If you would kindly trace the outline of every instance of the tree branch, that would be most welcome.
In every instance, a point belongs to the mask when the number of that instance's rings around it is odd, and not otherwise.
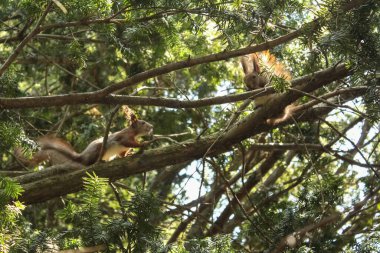
[[[31,39],[38,34],[41,30],[40,26],[48,13],[50,8],[52,4],[52,1],[50,1],[42,15],[39,19],[35,27],[24,39],[16,48],[14,51],[8,58],[1,67],[0,70],[0,77],[1,77],[14,60],[15,60],[22,50]]]
[[[278,253],[283,252],[286,247],[288,246],[292,246],[294,247],[298,242],[296,241],[299,241],[303,239],[303,238],[307,233],[317,229],[335,222],[340,218],[340,214],[333,214],[329,216],[322,219],[318,222],[313,224],[310,224],[298,230],[282,239],[275,249],[270,253]]]
[[[27,108],[34,108],[56,106],[86,104],[117,104],[140,105],[152,105],[169,107],[174,108],[193,108],[226,103],[241,101],[249,98],[252,99],[270,94],[274,92],[273,88],[270,87],[242,93],[238,94],[208,98],[192,101],[181,101],[174,99],[169,99],[132,96],[125,96],[111,95],[103,96],[97,92],[80,93],[72,94],[49,96],[9,98],[0,97],[0,108],[6,109]],[[343,64],[336,67],[326,69],[292,80],[292,87],[303,85],[310,83],[316,86],[316,88],[308,85],[310,90],[314,90],[324,84],[337,80],[349,74],[349,70],[345,69]]]
[[[343,215],[340,213],[336,213],[322,219],[317,223],[308,225],[283,238],[277,246],[271,253],[277,253],[282,252],[288,246],[293,247],[300,242],[307,233],[327,225],[337,222]],[[368,202],[371,199],[375,196],[380,189],[380,186],[373,190],[373,191],[366,195],[364,199],[353,205],[353,207],[350,211],[343,212],[348,214],[336,225],[335,230],[339,229],[343,226],[350,220],[362,211],[362,209]]]
[[[207,151],[209,155],[213,155],[227,151],[235,144],[249,137],[270,129],[274,127],[265,123],[266,119],[281,112],[286,105],[292,102],[301,95],[298,93],[289,92],[278,96],[265,106],[255,111],[233,126],[219,138],[220,133],[218,133],[195,140],[189,140],[181,143],[180,147],[176,144],[161,148],[146,151],[142,154],[137,154],[133,156],[115,160],[111,162],[94,165],[83,169],[68,168],[64,165],[55,166],[42,171],[28,174],[16,178],[17,181],[21,183],[25,191],[23,195],[20,199],[28,203],[40,202],[51,198],[80,190],[82,186],[82,178],[86,172],[94,172],[101,177],[107,177],[113,180],[159,168],[174,164],[191,161],[203,157]],[[308,78],[293,81],[300,84],[297,89],[309,92],[336,79],[346,76],[350,72],[343,67],[338,67],[319,72]],[[304,119],[309,120],[306,113]],[[48,187],[50,191],[45,191]]]
[[[220,104],[236,102],[255,97],[258,93],[261,97],[263,89],[259,90],[251,91],[242,93],[201,99],[192,101],[167,98],[136,96],[110,95],[104,97],[86,96],[82,95],[76,96],[80,94],[63,95],[35,97],[9,98],[0,98],[0,107],[9,109],[26,108],[34,108],[50,106],[75,105],[78,104],[112,104],[116,105],[120,104],[135,105],[143,105],[158,106],[172,108],[194,108]],[[79,100],[75,101],[70,100],[74,97],[79,98]],[[273,91],[271,88],[268,92]]]

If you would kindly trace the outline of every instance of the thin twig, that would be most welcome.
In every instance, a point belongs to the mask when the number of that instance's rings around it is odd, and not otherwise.
[[[209,159],[207,159],[207,163],[208,161],[216,171],[217,174],[223,179],[225,187],[227,187],[231,193],[233,197],[243,214],[245,218],[249,221],[252,226],[256,228],[256,229],[263,237],[267,242],[272,243],[272,241],[255,223],[250,217],[249,215],[243,206],[235,192],[232,188],[224,174],[213,160]]]
[[[128,218],[127,217],[126,211],[125,210],[124,205],[122,201],[118,190],[114,184],[112,183],[114,182],[109,181],[109,184],[114,193],[116,198],[118,202],[124,219]]]
[[[334,131],[339,134],[339,136],[347,140],[357,151],[364,160],[365,162],[373,172],[378,179],[380,179],[380,175],[379,174],[369,162],[361,151],[352,140],[351,140],[343,134],[330,123],[324,119],[320,117],[318,117],[318,118],[331,128]]]
[[[288,89],[299,93],[300,93],[304,95],[312,98],[320,102],[324,103],[333,107],[340,108],[344,108],[349,109],[361,116],[365,118],[369,118],[369,116],[363,113],[356,109],[346,105],[341,105],[333,103],[325,99],[318,97],[306,92],[294,88],[290,88]]]

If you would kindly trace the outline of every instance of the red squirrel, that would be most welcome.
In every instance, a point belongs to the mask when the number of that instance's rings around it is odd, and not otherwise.
[[[253,90],[265,87],[265,86],[268,82],[268,78],[266,76],[262,75],[261,76],[261,72],[258,61],[258,58],[256,54],[249,54],[251,55],[246,55],[242,57],[241,58],[241,62],[245,76],[244,77],[244,81],[246,85],[247,90]]]
[[[24,157],[19,149],[15,151],[15,155],[19,162],[28,167],[32,167],[44,161],[49,161],[51,165],[66,163],[71,163],[88,166],[93,164],[97,161],[100,154],[103,141],[103,137],[102,137],[91,142],[81,153],[77,153],[69,143],[59,138],[51,136],[44,136],[36,140],[40,147],[40,149],[30,160]],[[137,141],[136,137],[151,135],[153,131],[153,126],[144,120],[138,120],[135,116],[131,118],[132,122],[130,126],[119,131],[108,135],[107,143],[104,149],[104,153],[101,160],[108,161],[115,157],[115,156],[120,157],[127,155],[131,148],[142,147],[146,144]]]
[[[291,81],[291,76],[290,72],[286,70],[285,66],[280,62],[276,60],[275,56],[268,51],[262,51],[264,52],[255,53],[241,57],[241,62],[243,69],[245,75],[243,79],[247,90],[254,90],[258,89],[263,88],[268,84],[272,76],[276,76],[283,79],[287,81]],[[273,125],[279,124],[287,119],[291,116],[293,105],[290,105],[285,108],[283,113],[280,117],[272,119],[268,119],[266,123]],[[272,94],[268,95],[259,97],[254,100],[256,108],[260,107],[267,103],[272,99],[276,97],[276,94]],[[266,72],[262,72],[259,65],[259,62],[263,64]]]

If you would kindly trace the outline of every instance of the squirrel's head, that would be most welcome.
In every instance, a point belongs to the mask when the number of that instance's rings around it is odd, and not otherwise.
[[[131,125],[132,129],[135,131],[137,136],[143,136],[152,135],[153,131],[153,125],[143,120],[137,120],[137,119],[133,121]]]
[[[252,54],[241,57],[241,62],[245,76],[244,77],[244,82],[246,85],[247,90],[254,90],[262,88],[268,83],[268,79],[263,75],[262,74],[259,65],[259,59],[257,54]]]
[[[261,75],[254,71],[252,71],[244,76],[244,81],[248,90],[253,90],[257,89],[262,88],[268,83],[267,78]]]

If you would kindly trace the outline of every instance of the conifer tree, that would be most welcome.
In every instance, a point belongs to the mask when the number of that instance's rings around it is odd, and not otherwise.
[[[292,0],[288,1],[260,0],[249,1],[141,0],[4,0],[0,5],[0,252],[281,252],[379,252],[380,166],[379,132],[380,62],[380,2],[373,0]],[[89,165],[68,157],[67,153],[80,153],[95,139],[105,140],[108,135],[131,125],[132,114],[154,126],[153,136],[139,140],[144,146],[107,162],[98,160]],[[269,83],[262,88],[247,91],[241,57],[257,57],[258,68],[252,68]],[[41,136],[52,139],[58,137],[63,140],[66,153],[58,153],[66,162],[53,164],[57,155],[53,144],[43,147],[38,141]],[[47,156],[44,163],[31,166],[24,162],[45,148]],[[101,144],[98,152],[107,151],[108,146]]]

